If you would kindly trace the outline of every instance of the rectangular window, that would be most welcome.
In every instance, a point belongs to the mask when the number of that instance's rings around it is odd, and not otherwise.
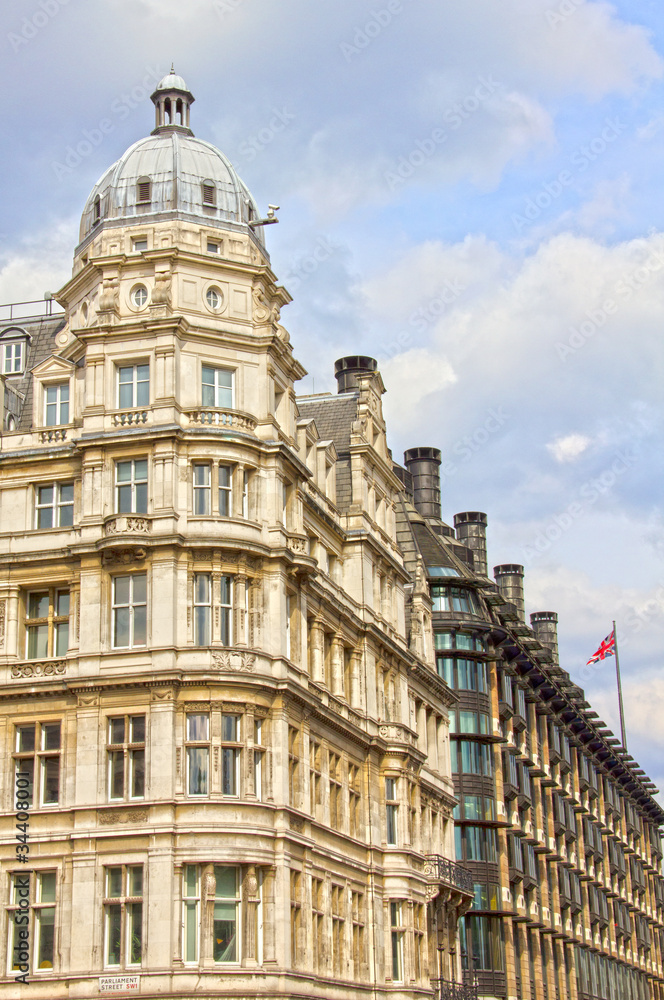
[[[143,865],[120,865],[105,868],[104,918],[105,922],[104,949],[104,967],[121,967],[140,966],[142,957],[143,925]]]
[[[36,529],[49,529],[59,527],[68,527],[73,525],[74,483],[53,483],[36,487]]]
[[[352,891],[351,896],[352,928],[352,944],[353,974],[355,981],[364,978],[365,950],[365,914],[364,893]]]
[[[119,409],[129,409],[149,405],[149,364],[137,365],[118,367],[117,372],[117,405]]]
[[[239,939],[240,917],[240,887],[239,870],[235,867],[214,865],[215,892],[213,918],[213,961],[219,963],[238,963],[240,955]]]
[[[3,351],[3,374],[8,375],[19,374],[23,372],[23,343],[4,344]]]
[[[361,773],[359,765],[349,764],[348,771],[348,799],[349,821],[349,832],[352,837],[359,837],[361,825]]]
[[[295,968],[299,966],[302,962],[301,936],[302,924],[301,890],[302,876],[300,872],[291,869],[290,874],[290,904],[291,926],[291,966]]]
[[[398,832],[398,809],[397,786],[397,779],[387,777],[385,781],[386,819],[386,841],[388,845],[396,845]]]
[[[144,573],[113,577],[113,648],[132,648],[146,646],[147,618],[147,575]]]
[[[191,796],[200,796],[207,795],[209,790],[209,761],[210,755],[209,732],[209,715],[205,713],[188,713],[186,717],[186,746],[187,768],[187,794]]]
[[[424,970],[424,940],[426,925],[424,905],[415,903],[413,907],[413,934],[414,946],[413,950],[414,964],[414,974],[415,978],[418,982],[422,979]]]
[[[194,578],[194,643],[198,646],[210,646],[211,636],[212,581],[210,574],[202,573],[195,573]]]
[[[70,389],[69,382],[59,384],[45,387],[44,396],[44,422],[45,426],[52,426],[69,424],[69,395]]]
[[[203,365],[202,370],[202,406],[207,407],[216,407],[233,408],[234,403],[233,396],[233,371],[225,369],[211,367]]]
[[[207,252],[212,253],[219,254],[219,243],[207,240]]]
[[[232,577],[228,576],[222,576],[220,580],[220,611],[221,643],[225,646],[230,646],[232,643],[232,612],[233,584]]]
[[[254,724],[254,790],[256,797],[260,802],[263,798],[263,765],[265,754],[265,748],[262,744],[263,721],[259,719],[255,719]]]
[[[240,717],[236,715],[222,714],[222,795],[237,796],[239,792],[239,773],[241,748],[240,743]]]
[[[232,466],[227,464],[220,464],[218,468],[219,509],[220,516],[232,516]]]
[[[242,518],[249,518],[249,484],[250,474],[248,471],[244,471],[242,475],[242,495],[241,499],[242,503]]]
[[[145,788],[145,715],[134,715],[109,718],[107,739],[108,781],[108,796],[110,800],[139,799],[144,798]]]
[[[198,962],[199,952],[201,905],[200,880],[199,865],[188,864],[183,866],[183,884],[182,888],[183,910],[183,931],[182,935],[183,949],[183,961],[189,964]]]
[[[391,940],[392,950],[392,979],[394,983],[399,983],[403,982],[403,942],[405,933],[405,929],[402,924],[402,903],[399,901],[390,901],[390,911]]]
[[[332,884],[331,889],[332,946],[333,975],[340,979],[344,973],[345,961],[345,891],[343,886]]]
[[[321,756],[322,752],[321,745],[314,739],[310,735],[309,750],[310,757],[309,774],[310,798],[310,813],[315,818],[317,814],[317,808],[321,803],[321,783],[322,779],[321,770]]]
[[[26,659],[39,659],[66,655],[69,645],[69,627],[70,595],[68,590],[50,589],[49,590],[29,592],[26,599],[26,616],[25,620],[26,640]]]
[[[57,721],[17,725],[15,729],[14,769],[17,788],[19,784],[29,793],[23,800],[33,808],[37,803],[40,807],[59,804],[59,784],[61,737],[61,723]]]
[[[315,971],[324,972],[325,962],[324,956],[327,945],[324,935],[324,917],[325,913],[324,892],[324,883],[322,879],[312,877],[312,944],[313,964]]]
[[[296,727],[289,725],[288,730],[289,772],[289,804],[296,807],[300,806],[300,776],[299,772],[300,762],[300,734]]]
[[[148,507],[148,464],[147,459],[134,459],[116,462],[115,467],[116,491],[116,513],[147,513]]]
[[[211,472],[209,464],[195,463],[193,466],[193,512],[195,516],[206,516],[211,514]]]
[[[340,830],[342,819],[341,811],[342,777],[342,768],[341,759],[339,755],[329,752],[329,793],[330,815],[330,825],[333,829]]]
[[[31,974],[53,970],[55,951],[55,925],[57,873],[53,871],[34,872],[34,879],[31,873],[17,873],[10,875],[9,938],[8,961],[9,972],[17,973],[22,965],[20,954],[25,949],[25,932],[28,931],[28,939],[32,945]],[[27,924],[23,922],[27,915]]]

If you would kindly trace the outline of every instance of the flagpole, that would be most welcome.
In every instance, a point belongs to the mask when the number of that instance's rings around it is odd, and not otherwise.
[[[619,709],[622,747],[626,748],[626,738],[623,701],[621,683],[617,635],[616,624],[613,620],[614,648],[615,654]]]

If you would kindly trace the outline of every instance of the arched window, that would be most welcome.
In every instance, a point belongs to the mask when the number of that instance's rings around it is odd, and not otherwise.
[[[151,204],[151,181],[149,177],[140,177],[137,182],[137,205]]]
[[[211,180],[205,180],[202,184],[202,197],[203,205],[209,207],[215,207],[217,202],[216,195],[216,184]]]

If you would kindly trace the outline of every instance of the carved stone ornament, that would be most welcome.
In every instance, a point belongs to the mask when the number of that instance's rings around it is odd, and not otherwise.
[[[297,554],[307,554],[308,540],[305,538],[289,537],[287,543],[289,550]]]
[[[383,725],[379,727],[379,733],[382,738],[394,742],[410,743],[411,741],[410,736],[404,728],[404,727],[397,725]]]
[[[235,650],[220,652],[212,653],[212,662],[213,668],[221,671],[238,672],[254,672],[256,668],[255,665],[256,658],[254,654]]]
[[[66,673],[66,660],[44,661],[16,664],[12,666],[11,673],[12,678],[18,679],[25,678],[32,678],[46,676],[62,675]]]
[[[145,517],[124,516],[120,515],[107,521],[104,527],[105,535],[112,535],[127,532],[141,533],[146,534],[151,531],[151,521]]]
[[[104,810],[98,810],[98,821],[100,825],[114,825],[135,822],[145,822],[148,818],[148,808],[138,808],[140,809]]]
[[[216,879],[213,872],[208,872],[204,875],[203,882],[203,887],[204,901],[213,901],[216,896]]]
[[[5,638],[6,610],[7,602],[5,598],[0,601],[0,648],[4,648]]]
[[[135,561],[141,561],[145,559],[146,554],[146,550],[142,545],[129,548],[117,548],[105,549],[103,553],[103,562],[107,565],[117,563],[124,565],[128,565]]]
[[[425,887],[426,896],[427,902],[429,902],[436,898],[440,894],[441,887],[439,883],[427,883]]]

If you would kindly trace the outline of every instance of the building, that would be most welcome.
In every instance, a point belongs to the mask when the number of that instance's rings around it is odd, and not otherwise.
[[[358,356],[336,362],[337,393],[295,397],[294,384],[304,375],[279,316],[290,297],[272,272],[263,234],[275,211],[264,216],[224,155],[190,131],[191,92],[173,72],[154,91],[155,129],[111,166],[86,201],[71,279],[51,302],[8,307],[0,320],[2,436],[0,451],[0,745],[13,765],[2,774],[2,808],[10,830],[18,800],[16,839],[5,837],[0,853],[0,997],[16,998],[16,977],[27,977],[36,997],[87,1000],[106,992],[154,997],[334,997],[535,1000],[664,1000],[661,811],[647,777],[593,712],[557,661],[556,615],[542,612],[525,625],[522,567],[502,566],[488,579],[484,513],[458,513],[454,529],[442,522],[437,450],[414,447],[398,465],[388,448],[381,403],[384,387],[374,359]]]
[[[339,362],[339,396],[295,400],[294,383],[305,374],[278,319],[290,296],[272,273],[263,238],[266,219],[224,155],[190,131],[191,92],[173,72],[155,90],[156,128],[110,167],[85,202],[71,279],[51,302],[10,307],[0,330],[3,431],[0,455],[0,744],[11,765],[2,775],[2,808],[10,831],[16,791],[19,826],[2,845],[0,996],[15,999],[18,976],[41,998],[89,998],[109,992],[165,997],[430,996],[432,976],[460,977],[457,919],[473,898],[468,871],[455,864],[448,723],[455,696],[436,670],[426,578],[413,587],[396,535],[402,488],[387,449],[380,375],[361,358]],[[409,709],[416,703],[427,734],[419,738]],[[421,622],[418,640],[407,638],[413,615]]]
[[[664,813],[653,797],[654,786],[585,700],[584,693],[559,666],[556,613],[532,613],[530,628],[525,624],[523,566],[508,564],[494,567],[495,582],[487,578],[486,513],[465,511],[454,516],[455,530],[441,521],[439,452],[429,447],[407,451],[401,474],[409,504],[398,535],[409,566],[418,558],[425,562],[433,602],[432,617],[438,672],[460,698],[451,718],[452,768],[457,799],[455,814],[456,857],[473,873],[474,902],[462,922],[462,962],[481,996],[496,998],[639,1000],[664,997],[664,892],[661,835]]]

